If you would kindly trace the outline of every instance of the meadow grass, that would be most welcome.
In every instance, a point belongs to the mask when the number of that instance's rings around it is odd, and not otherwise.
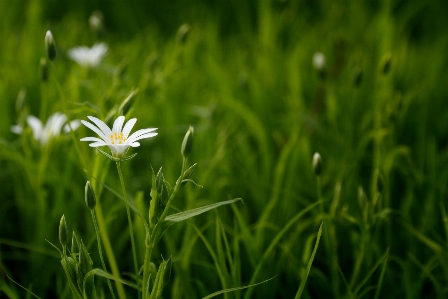
[[[84,243],[96,268],[102,268],[96,242],[96,230],[84,199],[85,182],[90,179],[97,198],[96,216],[101,230],[107,231],[109,241],[102,242],[107,270],[111,268],[107,250],[112,250],[122,279],[135,282],[136,271],[127,215],[122,201],[94,178],[122,194],[122,184],[114,163],[78,139],[92,134],[85,126],[51,140],[41,147],[26,124],[27,114],[46,118],[57,111],[66,112],[71,120],[85,120],[91,114],[111,125],[123,101],[134,91],[132,102],[124,111],[126,118],[137,117],[136,129],[156,127],[158,134],[129,153],[138,153],[132,160],[120,162],[127,199],[148,219],[153,171],[162,167],[166,181],[173,187],[182,167],[181,142],[190,125],[196,129],[190,163],[198,163],[191,178],[203,188],[188,183],[180,189],[172,204],[171,214],[235,198],[244,200],[172,226],[152,250],[152,261],[157,267],[172,258],[172,275],[163,293],[163,298],[201,298],[224,289],[236,289],[218,296],[229,298],[446,298],[448,278],[447,240],[448,119],[445,106],[448,39],[445,2],[432,0],[431,5],[418,2],[321,1],[232,1],[224,2],[188,1],[171,6],[154,2],[148,12],[140,1],[128,6],[118,2],[62,6],[50,1],[0,2],[2,17],[0,29],[0,100],[3,108],[0,119],[0,295],[9,298],[29,298],[26,291],[14,284],[7,276],[42,298],[73,298],[57,252],[45,240],[58,245],[58,225],[63,214],[70,229]],[[68,58],[67,51],[77,45],[91,46],[99,40],[110,46],[107,55],[97,68],[82,67]],[[57,52],[45,82],[39,76],[40,59],[45,56],[44,35],[49,28],[54,36]],[[141,266],[145,259],[145,226],[139,217],[131,210],[136,259]],[[98,6],[104,12],[106,36],[99,36],[90,30],[87,19]],[[96,279],[97,297],[112,298],[105,278]],[[311,57],[321,51],[327,60],[322,70],[314,69]],[[322,156],[322,172],[317,176],[311,162],[316,151]],[[128,298],[136,298],[139,292],[125,285],[122,290]],[[22,135],[12,134],[11,125],[24,125]],[[188,33],[177,31],[185,21],[189,23]],[[246,289],[237,288],[264,281],[261,285]]]

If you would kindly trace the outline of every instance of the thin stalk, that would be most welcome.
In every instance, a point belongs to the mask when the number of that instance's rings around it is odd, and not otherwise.
[[[152,251],[154,246],[154,242],[147,242],[146,247],[144,264],[143,269],[142,293],[142,299],[146,299],[148,294],[147,290],[150,264]],[[168,200],[164,210],[157,223],[163,222],[166,217],[172,200],[180,188],[184,175],[186,168],[187,158],[183,157],[183,160],[181,174],[177,181],[173,191]],[[151,227],[147,232],[147,241],[151,234]]]
[[[57,89],[62,99],[63,107],[64,112],[67,118],[67,123],[69,127],[71,137],[75,146],[75,149],[81,162],[83,169],[86,169],[86,164],[80,150],[77,138],[76,138],[74,130],[72,128],[71,123],[71,119],[69,114],[68,111],[66,99],[60,84],[57,78],[55,69],[53,63],[54,62],[50,62],[51,69],[53,74],[53,77],[57,87]]]
[[[100,237],[98,226],[96,220],[94,209],[91,209],[91,213],[96,233],[97,241],[98,245],[98,249],[100,257],[100,258],[104,271],[107,272],[107,269],[103,258],[101,246]],[[112,298],[115,299],[115,295],[111,284],[109,279],[107,279],[108,286],[112,295]]]
[[[133,255],[134,267],[136,277],[138,277],[138,266],[136,250],[134,238],[132,220],[129,207],[128,205],[124,205],[126,206],[127,218],[128,218],[129,230],[131,241]],[[123,196],[127,201],[127,198],[125,186],[123,177],[121,169],[120,161],[117,161],[116,163],[119,175],[122,188]],[[138,297],[140,297],[140,294],[138,294]]]
[[[117,264],[108,234],[107,235],[106,223],[104,219],[100,198],[100,196],[97,197],[97,202],[95,207],[97,223],[103,244],[105,248],[106,255],[110,265],[111,269],[112,275],[120,279],[120,275]],[[118,297],[121,299],[126,299],[126,297],[122,283],[116,280],[115,279],[115,284],[117,289]],[[97,176],[100,168],[100,159],[101,155],[97,155],[94,166],[93,173],[94,176]],[[96,182],[92,182],[93,184]]]
[[[148,285],[149,274],[150,264],[153,247],[154,246],[152,243],[147,245],[145,253],[145,257],[143,271],[142,292],[142,299],[147,299],[148,297]]]

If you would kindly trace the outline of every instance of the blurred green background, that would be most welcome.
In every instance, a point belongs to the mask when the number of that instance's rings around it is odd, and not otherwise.
[[[28,298],[25,292],[10,281],[7,275],[43,298],[72,298],[57,253],[44,239],[58,245],[58,224],[63,213],[69,226],[87,244],[96,268],[100,266],[92,223],[84,201],[84,184],[96,166],[100,168],[101,179],[116,190],[122,190],[114,165],[83,143],[78,144],[86,166],[85,172],[70,136],[63,134],[42,148],[34,139],[25,121],[27,115],[43,116],[44,123],[50,114],[63,110],[67,100],[70,119],[86,119],[89,114],[110,122],[122,102],[133,90],[139,90],[126,116],[138,118],[135,129],[157,127],[159,136],[142,141],[135,158],[122,163],[128,194],[145,216],[150,202],[151,166],[156,170],[162,167],[166,178],[173,186],[181,168],[180,144],[190,124],[195,127],[195,141],[190,163],[198,163],[192,178],[204,188],[186,185],[173,205],[180,211],[240,196],[245,203],[222,208],[170,228],[153,255],[156,266],[163,257],[173,256],[173,274],[164,292],[164,298],[200,298],[221,289],[240,286],[277,276],[272,280],[254,288],[220,296],[227,298],[294,298],[302,280],[321,222],[323,233],[305,288],[303,298],[446,298],[448,290],[448,224],[446,211],[448,164],[447,72],[448,68],[448,2],[440,0],[424,1],[305,1],[293,0],[255,1],[86,1],[0,0],[0,104],[0,298]],[[132,270],[132,257],[124,205],[108,191],[97,190],[113,247],[124,277]],[[109,46],[108,54],[97,68],[81,67],[67,57],[67,50],[80,45],[91,46],[100,40]],[[40,59],[45,56],[44,37],[47,30],[52,30],[58,54],[47,82],[40,79]],[[104,31],[93,31],[88,18],[97,10],[104,16]],[[323,157],[323,172],[317,180],[310,165],[315,151]],[[143,225],[135,219],[137,225],[140,263],[144,253]],[[320,52],[326,57],[322,69],[313,68],[313,54]],[[78,139],[94,134],[83,126],[75,132]],[[11,132],[11,125],[24,124],[25,131],[20,136]],[[105,291],[100,296],[109,298],[105,281],[98,278],[98,288]],[[194,228],[198,227],[208,241],[208,247]],[[384,187],[376,185],[379,172]],[[137,296],[130,287],[128,296]],[[321,198],[324,202],[312,207]]]

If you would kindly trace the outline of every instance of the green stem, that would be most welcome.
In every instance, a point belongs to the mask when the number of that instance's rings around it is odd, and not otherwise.
[[[96,233],[97,240],[99,253],[102,265],[105,272],[107,272],[107,269],[103,258],[101,246],[100,237],[98,226],[96,220],[94,209],[91,209],[91,213]],[[115,295],[111,284],[109,279],[107,279],[108,286],[112,295],[112,298],[115,299]]]
[[[146,299],[148,296],[148,289],[147,291],[148,285],[149,273],[151,257],[154,244],[148,244],[146,247],[144,264],[143,271],[142,292],[142,299]]]
[[[134,268],[136,276],[137,278],[138,276],[138,266],[136,250],[134,238],[132,220],[129,207],[128,205],[125,205],[126,207],[128,222],[129,226],[129,230],[131,241],[133,256],[134,264]],[[127,198],[126,191],[124,181],[121,169],[120,161],[117,161],[116,163],[119,175],[122,188],[123,196],[126,200],[127,202]],[[141,296],[139,293],[137,298]]]
[[[102,211],[101,205],[97,199],[97,204],[95,208],[98,222],[99,230],[103,244],[105,248],[106,255],[108,259],[111,269],[112,275],[120,279],[120,276],[118,268],[107,232],[103,214]],[[115,282],[117,288],[118,296],[120,299],[126,299],[126,297],[122,283],[118,281]]]

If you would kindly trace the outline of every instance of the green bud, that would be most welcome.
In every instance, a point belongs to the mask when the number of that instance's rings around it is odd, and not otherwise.
[[[317,152],[313,154],[312,167],[315,175],[318,176],[321,174],[322,170],[322,159],[319,153]]]
[[[194,169],[197,164],[198,163],[195,163],[184,172],[183,179],[182,183],[180,184],[184,185],[188,182],[187,181],[183,181],[186,180],[187,180],[191,178],[192,174],[192,173]]]
[[[47,60],[43,57],[40,60],[40,78],[42,82],[46,82],[48,81],[49,73]]]
[[[154,280],[157,274],[157,269],[154,263],[152,262],[150,262],[149,271],[149,272],[153,278]]]
[[[50,61],[52,61],[55,59],[56,55],[56,50],[55,43],[53,37],[53,36],[50,30],[49,29],[46,33],[45,38],[45,42],[46,54]]]
[[[181,149],[181,154],[186,158],[190,155],[192,148],[193,142],[194,128],[191,126],[190,126],[184,138]]]
[[[86,204],[90,209],[94,209],[96,205],[96,198],[95,193],[92,186],[91,187],[90,181],[87,181],[85,188],[85,200]]]
[[[72,237],[71,252],[72,256],[74,256],[78,253],[79,249],[78,242],[74,232],[73,231]]]
[[[185,44],[186,40],[187,40],[188,34],[190,30],[190,25],[186,23],[182,25],[181,25],[177,33],[177,34],[176,38],[179,43],[184,44]]]
[[[81,272],[84,275],[88,273],[92,268],[93,263],[87,250],[81,239],[80,245],[79,256],[79,264]]]
[[[69,232],[68,227],[66,223],[65,216],[63,215],[60,221],[59,230],[59,238],[60,242],[64,248],[66,246],[68,242],[68,238]]]

